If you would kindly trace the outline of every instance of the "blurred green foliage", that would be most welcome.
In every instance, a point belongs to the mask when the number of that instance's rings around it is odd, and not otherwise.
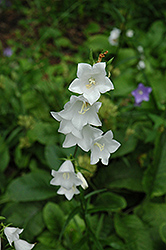
[[[0,7],[0,24],[1,28],[0,57],[0,188],[0,215],[5,216],[7,222],[17,227],[24,228],[23,238],[31,242],[37,242],[34,250],[63,250],[67,249],[80,250],[88,249],[89,241],[94,242],[90,249],[127,250],[166,250],[166,95],[166,5],[164,0],[154,1],[146,0],[139,2],[123,0],[104,1],[42,0],[26,1],[14,0],[9,7],[4,0]],[[107,71],[111,73],[111,78],[116,89],[101,97],[103,104],[99,112],[103,125],[104,130],[113,129],[115,139],[121,143],[120,149],[111,157],[109,167],[104,167],[99,163],[95,172],[89,182],[89,187],[85,194],[85,198],[87,202],[87,215],[93,232],[88,235],[80,208],[80,197],[76,195],[70,203],[63,197],[57,195],[55,187],[50,186],[51,174],[51,169],[57,170],[62,163],[62,159],[74,153],[74,148],[63,149],[61,145],[64,139],[63,135],[57,132],[59,125],[50,115],[50,111],[60,111],[68,100],[71,94],[68,90],[69,83],[76,77],[77,62],[88,62],[91,48],[96,61],[100,52],[108,50],[106,61],[113,57],[112,63],[107,66]],[[152,88],[149,102],[143,102],[140,107],[134,106],[134,97],[130,94],[140,82]],[[119,41],[119,46],[112,46],[108,40],[110,32],[115,27],[121,29]],[[7,47],[11,47],[13,52],[12,57],[5,57],[2,50]],[[143,59],[146,65],[145,69],[139,70],[136,65]],[[127,37],[125,32],[131,28],[134,32],[133,38]],[[138,46],[142,46],[144,51],[138,52]],[[83,152],[79,150],[78,155],[83,156]]]

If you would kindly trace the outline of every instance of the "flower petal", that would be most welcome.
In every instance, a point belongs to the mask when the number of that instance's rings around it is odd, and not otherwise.
[[[31,244],[24,240],[19,239],[19,240],[14,241],[14,245],[16,250],[31,250],[35,245],[36,244]]]
[[[68,89],[73,92],[75,93],[82,94],[83,93],[81,87],[80,89],[81,85],[80,79],[76,78],[77,79],[73,80]]]

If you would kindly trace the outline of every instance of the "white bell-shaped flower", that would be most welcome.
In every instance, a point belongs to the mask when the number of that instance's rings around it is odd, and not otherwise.
[[[20,239],[19,239],[15,241],[14,242],[14,246],[16,250],[31,250],[35,245],[36,244],[31,244],[24,240]]]
[[[82,181],[79,179],[74,171],[74,168],[72,162],[70,160],[66,160],[61,166],[58,171],[52,170],[51,176],[52,175],[54,177],[50,182],[51,185],[59,185],[63,187],[63,188],[68,190],[72,189],[73,185],[78,186],[82,184]]]
[[[77,97],[77,96],[72,95],[69,102],[65,104],[64,108],[62,111],[58,112],[51,112],[51,114],[56,120],[61,121],[61,126],[59,130],[58,131],[63,133],[66,134],[71,132],[73,135],[77,136],[78,130],[80,131],[86,124],[90,124],[96,126],[101,126],[102,124],[97,114],[98,111],[101,106],[101,102],[97,102],[92,105],[89,104],[87,100],[82,95]]]
[[[121,31],[121,30],[117,28],[113,28],[113,29],[110,33],[110,35],[108,39],[110,44],[113,46],[117,46],[119,42],[119,38]]]
[[[58,130],[58,132],[62,133],[66,135],[66,134],[71,133],[75,136],[81,138],[82,138],[82,135],[80,130],[76,129],[70,120],[63,119],[63,118],[59,116],[58,112],[51,112],[51,114],[55,120],[56,119],[58,121],[60,121],[60,126]]]
[[[104,165],[108,165],[108,161],[111,153],[113,153],[118,149],[121,144],[115,140],[113,138],[113,134],[111,130],[109,130],[109,131],[94,140],[91,147],[91,163],[92,165],[95,164],[101,159],[101,161]]]
[[[82,182],[81,187],[84,189],[88,188],[88,184],[86,180],[80,171],[79,173],[78,171],[77,176],[80,180],[81,179]]]
[[[82,132],[82,139],[79,138],[75,136],[71,133],[67,134],[62,146],[65,148],[68,148],[76,145],[76,144],[85,151],[88,152],[91,147],[91,145],[94,139],[100,136],[103,132],[99,129],[96,128],[89,125],[87,125],[83,127]]]
[[[77,77],[79,77],[74,80],[73,80],[69,87],[69,90],[75,93],[82,94],[86,98],[88,102],[92,105],[99,99],[100,95],[100,93],[104,93],[112,89],[114,89],[114,87],[111,81],[106,75],[105,66],[106,68],[106,63],[104,62],[99,62],[101,63],[97,63],[92,66],[90,64],[84,63],[80,63],[78,64]]]
[[[72,187],[73,188],[67,189],[63,187],[60,187],[58,191],[56,192],[61,195],[65,195],[65,197],[69,200],[71,200],[73,198],[74,194],[79,194],[80,192],[76,187],[74,184]]]
[[[19,238],[19,234],[21,234],[23,230],[23,229],[16,228],[14,227],[5,227],[4,230],[4,234],[5,234],[10,245],[11,246],[12,246],[12,242],[18,240]]]

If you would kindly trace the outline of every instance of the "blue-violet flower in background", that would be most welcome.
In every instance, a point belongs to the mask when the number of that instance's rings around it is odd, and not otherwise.
[[[9,47],[5,48],[3,51],[3,55],[7,57],[8,57],[12,56],[13,52],[11,48]]]
[[[135,99],[135,105],[137,106],[141,106],[139,105],[143,102],[141,101],[149,101],[149,94],[151,93],[152,89],[151,87],[146,87],[141,83],[139,83],[138,88],[131,92],[132,96],[133,95]]]

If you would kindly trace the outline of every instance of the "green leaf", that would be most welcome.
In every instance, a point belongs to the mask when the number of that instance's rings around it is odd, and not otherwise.
[[[10,158],[9,151],[7,146],[2,137],[0,135],[0,160],[1,158],[0,167],[0,171],[2,172],[7,168]]]
[[[149,75],[148,80],[149,78],[149,82],[152,88],[152,94],[154,97],[156,101],[157,105],[160,110],[165,110],[166,98],[166,83],[165,85],[166,79],[166,74],[163,74],[159,71],[155,71],[155,74],[153,74]]]
[[[143,180],[143,183],[145,191],[151,195],[151,197],[160,196],[166,194],[166,163],[166,144],[165,137],[166,139],[166,134],[164,135],[162,135],[162,140],[156,143],[160,145],[156,145],[158,149],[157,155],[156,153],[154,156],[154,158],[158,157],[158,160],[154,159],[154,160],[153,164],[151,164],[145,173]]]
[[[160,236],[164,243],[166,243],[166,223],[164,223],[160,226],[159,230]]]
[[[86,195],[85,194],[85,199],[87,199],[94,195],[98,194],[102,192],[105,192],[107,190],[105,189],[100,189],[102,190],[97,190],[90,193]]]
[[[164,235],[165,226],[163,225],[166,225],[166,204],[164,203],[158,203],[146,202],[142,204],[142,205],[136,208],[135,212],[143,222],[149,229],[149,230],[151,237],[153,240],[154,249],[163,249],[165,248],[165,244],[161,241],[161,239]],[[162,232],[162,225],[164,226]],[[160,235],[163,233],[163,236]]]
[[[45,148],[45,157],[47,161],[48,165],[51,169],[58,170],[59,167],[62,161],[61,162],[60,158],[65,157],[61,148],[54,144],[55,145],[47,145]]]
[[[128,166],[123,159],[117,161],[111,160],[109,166],[107,166],[109,167],[104,169],[104,174],[102,168],[99,169],[97,174],[94,180],[94,182],[96,186],[100,184],[100,188],[119,188],[123,188],[134,191],[141,192],[143,191],[142,184],[142,179],[143,171],[137,163],[131,164],[129,162]]]
[[[0,216],[0,221],[3,220],[7,219],[6,218],[2,216]]]
[[[135,150],[137,143],[138,139],[137,138],[134,134],[129,134],[128,136],[124,136],[124,130],[118,132],[116,132],[116,136],[117,142],[118,140],[121,144],[120,148],[113,154],[113,157],[119,157],[127,154]]]
[[[55,238],[55,234],[48,231],[44,231],[38,238],[38,241],[44,245],[46,250],[47,248],[47,247],[55,249],[59,249],[58,246],[59,248],[59,243],[56,237]]]
[[[43,206],[37,202],[31,202],[15,203],[11,202],[13,203],[8,203],[4,208],[2,212],[6,217],[8,223],[12,223],[13,227],[15,225],[19,227],[24,228],[23,235],[27,240],[32,241],[33,241],[35,236],[36,236],[42,232],[45,226],[44,223],[42,216],[42,210]]]
[[[66,228],[71,220],[75,217],[74,216],[80,212],[80,207],[78,206],[79,207],[75,207],[70,214],[69,214],[67,219],[66,220],[61,232],[60,233],[59,239],[60,241],[62,237]]]
[[[96,200],[95,203],[95,208],[93,209],[88,210],[89,213],[101,211],[116,211],[124,208],[128,205],[127,204],[125,200],[122,196],[109,192],[105,192],[105,193],[99,195]]]
[[[37,141],[41,143],[42,144],[52,144],[56,142],[57,140],[57,139],[56,135],[54,135],[56,128],[56,122],[54,126],[51,124],[44,122],[38,122],[34,125],[33,129],[29,130],[27,133],[28,139],[29,137],[30,142],[33,141],[31,142]]]
[[[34,249],[37,250],[46,250],[46,245],[40,244],[42,243],[37,243]],[[55,250],[55,248],[51,248],[47,246],[47,250]],[[56,248],[56,250],[66,250],[63,248]]]
[[[101,52],[103,50],[108,50],[109,47],[110,49],[110,43],[109,45],[108,37],[104,35],[99,34],[101,35],[96,35],[90,36],[86,43],[86,47],[87,45],[88,47],[93,49],[94,52]]]
[[[153,250],[152,241],[150,237],[150,235],[146,227],[143,223],[136,215],[116,214],[114,220],[115,225],[115,229],[118,235],[123,239],[130,250]]]
[[[138,58],[136,54],[134,49],[130,48],[121,48],[119,51],[117,59],[116,57],[117,61],[116,67],[120,67],[118,68],[126,70],[128,69],[125,67],[130,67],[136,64],[138,60]]]
[[[55,235],[59,235],[62,229],[64,222],[64,214],[60,207],[56,204],[51,202],[48,202],[45,206],[43,212],[44,222],[45,220],[46,225],[50,232],[54,233]]]
[[[11,182],[7,188],[6,193],[6,198],[11,201],[35,201],[44,200],[55,196],[56,195],[55,190],[55,188],[50,185],[51,175],[50,173],[42,170],[38,170],[38,171],[32,173],[26,174],[21,177],[15,179]]]
[[[115,88],[114,93],[115,96],[123,96],[127,97],[129,93],[131,93],[137,86],[135,85],[135,81],[134,77],[135,75],[135,71],[131,68],[125,68],[125,70],[121,71],[121,73],[114,79],[113,80]]]

